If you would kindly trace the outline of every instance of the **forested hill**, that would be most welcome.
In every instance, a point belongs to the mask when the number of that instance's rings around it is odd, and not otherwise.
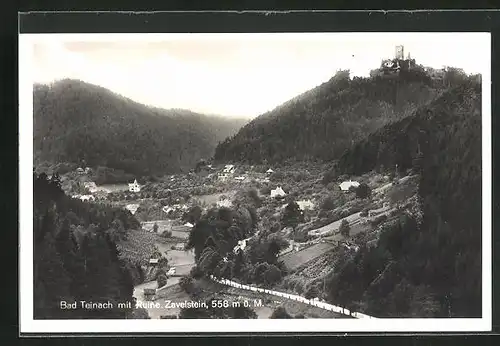
[[[149,107],[113,93],[107,89],[80,81],[67,79],[48,85],[35,85],[33,90],[34,102],[34,141],[35,163],[44,161],[56,163],[63,162],[82,164],[92,167],[101,166],[122,170],[128,173],[139,175],[174,173],[192,168],[199,159],[211,157],[218,142],[233,134],[244,124],[246,120],[203,115],[184,110],[167,110]]]
[[[419,175],[419,203],[422,213],[422,221],[417,225],[411,222],[402,223],[383,231],[376,249],[370,252],[360,252],[357,261],[361,263],[382,263],[379,268],[385,270],[376,283],[369,287],[359,287],[355,298],[369,303],[365,310],[376,315],[407,315],[453,317],[481,317],[481,309],[481,176],[482,172],[481,137],[481,89],[479,81],[471,78],[442,95],[428,106],[422,108],[412,116],[383,128],[356,145],[343,156],[338,164],[337,173],[360,174],[375,169],[393,169],[397,166],[400,171],[412,170]],[[356,281],[351,277],[339,276],[335,284]],[[356,275],[362,275],[364,269],[359,269]],[[347,276],[355,274],[345,272]]]
[[[134,308],[118,308],[118,303],[133,302],[133,285],[140,283],[140,267],[121,258],[116,243],[120,239],[127,237],[129,231],[140,228],[140,223],[126,210],[101,204],[89,204],[65,195],[61,188],[58,175],[53,175],[50,180],[45,173],[33,175],[34,193],[33,235],[34,239],[34,319],[43,319],[134,318]],[[81,301],[100,303],[112,302],[112,308],[100,309],[86,309],[81,306]],[[76,304],[76,308],[61,308],[62,301],[72,304]]]
[[[327,82],[289,101],[273,110],[258,117],[246,125],[234,136],[229,138],[218,146],[215,153],[215,161],[239,161],[255,163],[310,159],[330,160],[338,158],[355,142],[388,123],[405,117],[411,114],[419,107],[434,99],[457,79],[460,73],[455,69],[450,69],[437,78],[432,77],[422,66],[415,65],[409,70],[403,70],[396,72],[380,69],[372,71],[372,78],[350,78],[348,71],[340,71]]]

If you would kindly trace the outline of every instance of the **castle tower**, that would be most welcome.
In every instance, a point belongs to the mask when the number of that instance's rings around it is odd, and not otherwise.
[[[404,58],[404,47],[403,45],[399,45],[395,47],[395,59],[399,59],[403,60]]]

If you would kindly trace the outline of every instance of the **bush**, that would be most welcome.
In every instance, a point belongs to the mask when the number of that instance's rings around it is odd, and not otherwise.
[[[265,196],[266,196],[270,195],[271,191],[271,188],[267,186],[264,186],[264,187],[260,189],[261,194]]]
[[[323,175],[322,182],[324,185],[328,185],[330,183],[335,182],[336,177],[336,173],[335,169],[330,169]]]
[[[367,217],[368,215],[368,209],[365,209],[361,211],[360,216],[363,217]]]
[[[371,221],[371,225],[375,227],[386,221],[388,217],[384,213],[384,215],[379,216],[375,218],[375,219]]]
[[[320,208],[322,209],[320,210],[327,211],[332,210],[336,207],[335,206],[334,200],[332,196],[327,196],[322,202]]]
[[[356,196],[357,198],[364,199],[368,198],[371,194],[371,190],[369,186],[365,183],[361,183],[355,190]]]
[[[348,221],[344,219],[341,223],[339,230],[340,234],[344,236],[344,237],[348,237],[350,232],[350,226]]]
[[[166,275],[162,273],[163,274],[158,275],[156,281],[157,279],[157,283],[158,287],[162,287],[166,285],[168,280],[167,276]]]
[[[285,308],[280,306],[275,309],[270,317],[272,319],[291,319],[292,317],[286,310]]]

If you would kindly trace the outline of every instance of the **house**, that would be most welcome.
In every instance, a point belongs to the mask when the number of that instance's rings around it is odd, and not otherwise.
[[[272,190],[271,191],[270,196],[273,198],[280,198],[286,196],[286,194],[280,186],[279,185],[276,189]]]
[[[234,165],[230,164],[229,165],[225,165],[225,167],[223,171],[224,173],[233,174],[235,172],[236,168],[235,169]]]
[[[244,250],[245,246],[246,248],[246,243],[247,239],[242,240],[238,241],[238,244],[234,247],[233,252],[236,253],[240,250]]]
[[[133,183],[129,183],[128,186],[129,184],[129,191],[132,192],[140,192],[141,188],[136,179],[135,179]]]
[[[245,177],[243,176],[239,176],[234,178],[236,179],[234,180],[241,181],[245,180]]]
[[[86,167],[84,171],[85,173],[86,174],[92,173],[91,172],[91,168],[87,167]]]
[[[164,206],[162,209],[164,212],[168,214],[172,212],[176,212],[179,211],[184,210],[184,211],[188,209],[188,206],[186,205],[175,204],[171,206]]]
[[[95,201],[95,197],[92,195],[83,195],[78,198],[82,201]]]
[[[229,175],[230,174],[225,173],[221,173],[218,175],[218,179],[222,181],[226,181],[228,179]]]
[[[97,186],[95,182],[84,182],[83,184],[85,188],[89,190],[92,193],[96,192],[98,190]]]
[[[127,204],[125,208],[130,211],[133,216],[136,212],[139,206],[139,204]]]
[[[315,208],[315,204],[310,200],[302,200],[297,202],[298,205],[301,210],[312,210]]]
[[[184,250],[185,246],[184,243],[177,243],[175,246],[175,250],[179,250],[180,251]]]
[[[339,185],[341,190],[348,192],[351,187],[355,187],[355,188],[359,187],[360,183],[356,181],[348,180],[350,181],[345,181],[340,184]]]
[[[160,260],[156,258],[152,258],[149,260],[149,264],[152,265],[158,265],[159,261]]]
[[[270,167],[266,172],[267,174],[271,174],[274,173],[274,169],[273,171]]]
[[[232,202],[228,199],[220,199],[222,200],[217,201],[216,205],[218,206],[216,207],[223,208],[221,207],[231,208],[232,206]]]
[[[167,275],[175,275],[176,271],[176,268],[174,267],[172,267],[168,270]]]
[[[188,222],[183,225],[184,226],[191,228],[195,226],[194,225]]]
[[[79,174],[84,174],[85,172],[83,168],[79,167],[76,169],[76,172]]]

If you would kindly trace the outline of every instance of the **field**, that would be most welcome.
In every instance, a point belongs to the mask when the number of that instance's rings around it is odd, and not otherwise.
[[[136,230],[128,232],[128,239],[123,241],[118,242],[118,248],[122,257],[129,260],[133,263],[136,263],[141,265],[145,265],[148,263],[152,253],[154,251],[154,247],[157,240],[157,235],[151,233],[146,231],[140,230]]]
[[[356,236],[359,233],[368,231],[372,228],[370,224],[363,224],[359,222],[352,225],[350,225],[350,231],[349,233],[350,237]],[[343,240],[346,239],[342,234],[336,233],[336,234],[326,237],[323,239],[333,242],[338,242]]]
[[[322,255],[332,249],[333,245],[329,243],[319,243],[298,252],[289,253],[280,257],[280,260],[283,261],[286,266],[289,270],[294,270],[307,263]]]
[[[404,202],[417,193],[418,189],[418,177],[414,176],[406,177],[400,180],[399,184],[391,186],[387,193],[389,200],[393,203],[402,203]]]
[[[157,224],[158,228],[158,233],[161,233],[165,231],[170,231],[172,227],[172,220],[159,220],[155,221],[152,221],[142,222],[141,225],[144,230],[151,231],[153,230],[154,224]]]
[[[175,243],[165,242],[165,243],[159,241],[156,245],[161,253],[166,253],[166,256],[170,265],[176,267],[176,273],[181,275],[188,274],[195,262],[194,257],[193,251],[172,250],[171,247]]]

